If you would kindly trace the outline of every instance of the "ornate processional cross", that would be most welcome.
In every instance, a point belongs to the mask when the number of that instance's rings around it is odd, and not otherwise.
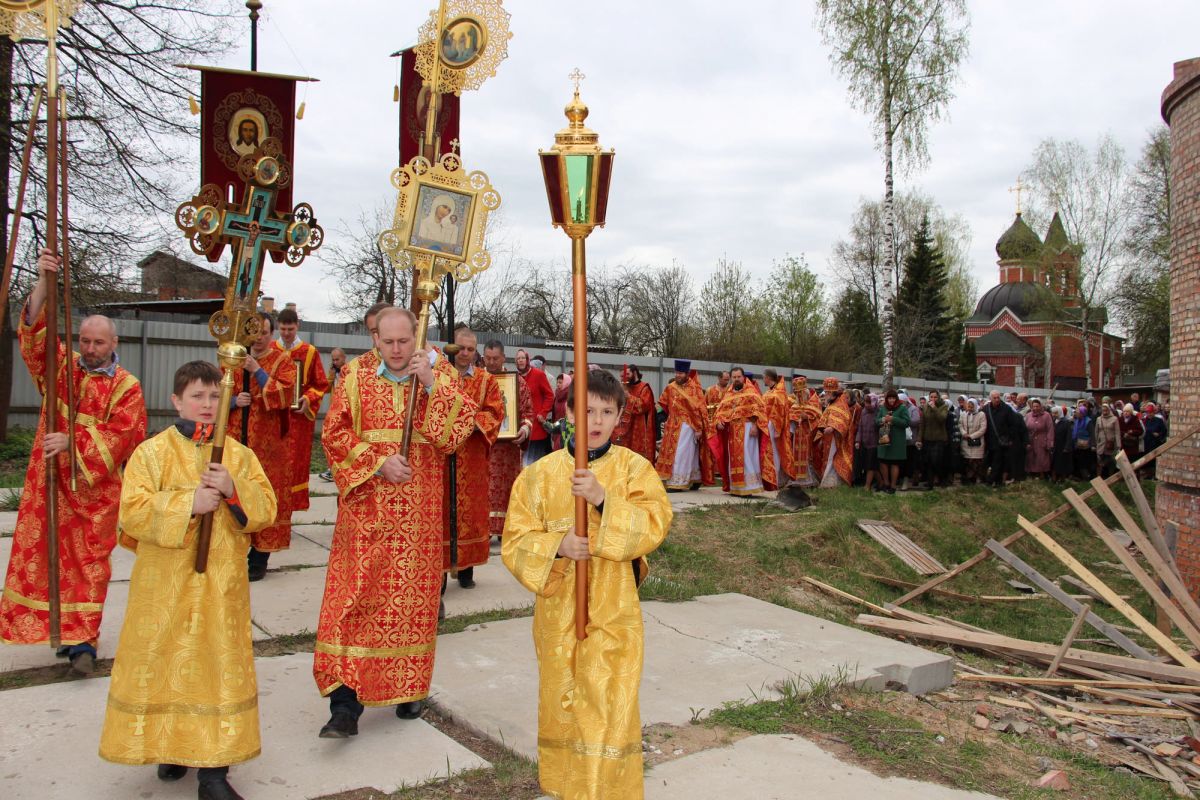
[[[586,75],[577,67],[568,75],[569,79],[573,81],[575,93],[578,94],[582,80],[586,79]]]

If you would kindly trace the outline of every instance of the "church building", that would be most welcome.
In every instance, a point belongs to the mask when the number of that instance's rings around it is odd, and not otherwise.
[[[997,384],[1049,389],[1057,385],[1060,393],[1110,387],[1120,380],[1122,337],[1103,332],[1108,319],[1105,307],[1091,308],[1087,321],[1087,342],[1090,353],[1091,375],[1085,370],[1084,321],[1079,295],[1080,247],[1069,241],[1058,212],[1053,217],[1043,242],[1017,212],[1014,222],[996,243],[1000,283],[984,294],[965,326],[965,337],[975,345],[978,378]]]

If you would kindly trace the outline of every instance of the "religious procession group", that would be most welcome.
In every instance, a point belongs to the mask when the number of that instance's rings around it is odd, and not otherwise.
[[[504,346],[490,341],[478,367],[474,333],[456,331],[456,348],[416,350],[416,318],[409,310],[380,304],[366,313],[371,349],[349,362],[336,351],[328,378],[315,347],[297,339],[295,313],[261,314],[263,333],[250,349],[220,464],[210,464],[223,375],[214,363],[194,360],[177,368],[171,400],[179,416],[170,427],[146,440],[147,418],[140,382],[118,363],[116,327],[107,317],[91,316],[81,323],[75,355],[59,342],[58,397],[74,390],[78,410],[71,430],[63,403],[42,413],[28,467],[0,609],[0,642],[47,645],[51,637],[46,492],[48,470],[57,473],[61,655],[80,673],[92,672],[111,568],[109,555],[118,542],[136,552],[126,613],[114,660],[99,755],[115,763],[157,766],[158,779],[174,782],[195,767],[201,800],[240,798],[228,781],[229,767],[260,754],[258,699],[252,644],[249,581],[263,578],[270,554],[289,547],[292,512],[306,507],[314,419],[326,393],[333,394],[320,437],[338,492],[338,508],[314,650],[314,679],[331,712],[320,738],[354,737],[365,706],[392,706],[400,720],[421,716],[432,678],[440,603],[453,562],[462,585],[470,586],[470,568],[487,562],[492,535],[502,535],[503,564],[535,595],[534,637],[540,678],[539,767],[542,789],[557,798],[641,798],[643,772],[638,694],[642,662],[642,625],[636,588],[647,573],[645,557],[665,539],[673,515],[663,485],[648,460],[610,442],[626,397],[620,381],[600,372],[587,385],[589,469],[575,470],[573,441],[522,469],[522,447],[546,452],[523,376],[517,436],[497,441],[505,411],[495,374],[504,371]],[[47,279],[59,270],[59,258],[43,249],[37,284],[22,310],[17,329],[23,358],[44,394]],[[589,562],[586,640],[577,640],[575,564]],[[206,514],[213,519],[207,569],[196,570],[197,536]],[[591,509],[585,538],[572,525],[577,496]],[[402,434],[414,392],[411,450],[403,452]],[[58,433],[47,433],[46,413],[56,413]],[[456,517],[453,555],[448,519]],[[69,491],[73,460],[80,479]],[[453,458],[456,486],[446,485]]]

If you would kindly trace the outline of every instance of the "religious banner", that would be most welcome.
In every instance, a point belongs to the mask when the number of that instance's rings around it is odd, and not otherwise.
[[[295,100],[297,82],[317,80],[312,78],[202,66],[187,66],[201,73],[201,133],[200,142],[201,186],[217,185],[227,200],[235,200],[245,185],[246,177],[238,171],[242,157],[253,154],[267,138],[277,140],[282,155],[281,166],[289,171],[294,164]],[[292,187],[289,179],[278,184],[274,205],[279,212],[289,212],[292,207]],[[210,263],[220,261],[225,243],[220,243],[205,254]],[[277,264],[283,260],[284,251],[273,250],[268,254]]]
[[[412,158],[422,155],[422,142],[426,128],[430,94],[430,88],[416,69],[417,57],[415,48],[410,48],[397,53],[401,59],[399,146],[399,165],[407,164]],[[442,95],[436,119],[435,136],[438,158],[452,150],[451,143],[459,140],[460,108],[461,98],[453,94]]]

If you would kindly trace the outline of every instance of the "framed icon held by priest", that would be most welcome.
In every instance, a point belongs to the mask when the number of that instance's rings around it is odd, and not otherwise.
[[[504,373],[493,376],[500,388],[504,413],[497,438],[501,440],[513,440],[520,431],[520,423],[518,407],[518,376],[514,373]]]
[[[421,184],[416,197],[416,223],[411,229],[408,245],[410,249],[421,250],[439,255],[448,255],[461,259],[465,251],[467,236],[470,230],[471,217],[475,197],[471,194],[455,191],[439,185]]]

